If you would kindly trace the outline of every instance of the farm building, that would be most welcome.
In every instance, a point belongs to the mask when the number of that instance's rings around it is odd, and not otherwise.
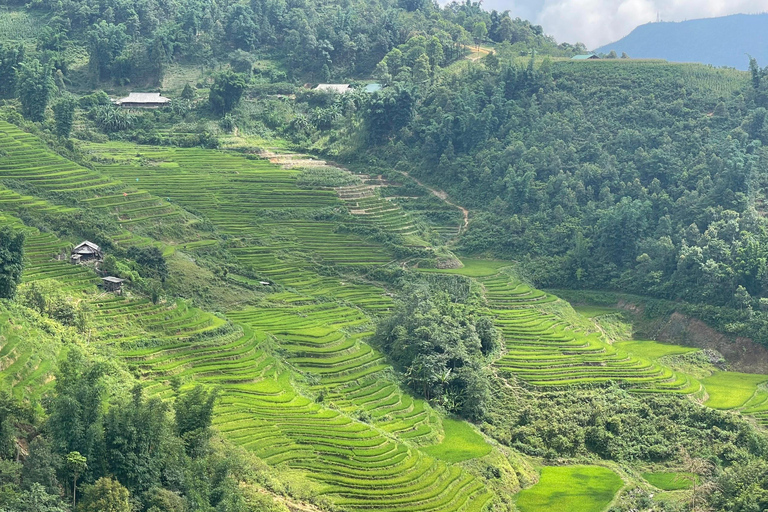
[[[168,98],[164,97],[159,93],[130,93],[129,96],[116,100],[115,104],[128,108],[157,108],[168,104],[172,101]]]
[[[583,55],[578,55],[574,56],[571,60],[599,60],[600,58],[598,55],[594,54],[587,54]]]
[[[352,90],[350,84],[319,84],[314,90],[322,92],[331,92],[335,93],[344,94]]]
[[[102,285],[105,291],[112,292],[119,294],[122,294],[122,284],[125,280],[120,278],[110,276],[102,278]]]
[[[98,245],[88,241],[84,241],[71,250],[71,262],[77,264],[94,260],[99,261],[103,258],[103,253]]]
[[[381,91],[383,87],[382,84],[375,83],[371,83],[366,85],[363,90],[367,93],[373,93]]]

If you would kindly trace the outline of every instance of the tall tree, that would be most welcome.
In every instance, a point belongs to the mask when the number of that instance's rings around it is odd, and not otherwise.
[[[0,97],[7,97],[14,96],[17,91],[17,80],[18,70],[20,65],[24,59],[24,48],[22,45],[16,46],[6,46],[0,43]]]
[[[48,105],[50,97],[56,88],[55,82],[53,78],[52,68],[48,65],[43,65],[36,59],[24,62],[20,66],[18,77],[18,94],[22,107],[22,113],[24,117],[32,121],[39,122],[45,120],[45,111]]]
[[[223,115],[231,111],[239,102],[246,87],[246,78],[241,74],[228,71],[217,75],[211,88],[209,94],[209,102],[212,110],[219,115]]]
[[[131,512],[131,507],[129,501],[129,491],[117,481],[109,478],[101,478],[92,485],[87,486],[84,490],[80,510],[83,512]]]
[[[24,249],[25,235],[23,231],[19,230],[15,230],[5,225],[0,231],[0,298],[13,298],[16,293],[17,285],[20,283],[24,266]]]
[[[177,433],[185,441],[189,455],[195,455],[203,452],[211,435],[210,428],[212,424],[213,410],[219,394],[215,391],[206,391],[201,385],[196,387],[178,397],[174,405]]]
[[[52,108],[54,115],[56,133],[59,137],[68,138],[71,132],[74,121],[75,113],[77,102],[73,97],[65,96],[56,102]]]

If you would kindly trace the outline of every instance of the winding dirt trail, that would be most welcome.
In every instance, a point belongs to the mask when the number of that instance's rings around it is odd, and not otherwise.
[[[447,194],[443,191],[435,189],[425,185],[416,178],[404,171],[397,171],[401,174],[415,181],[420,186],[428,190],[437,197],[447,204],[460,210],[463,215],[463,225],[459,229],[459,234],[468,227],[469,221],[469,211],[465,208],[450,201]]]

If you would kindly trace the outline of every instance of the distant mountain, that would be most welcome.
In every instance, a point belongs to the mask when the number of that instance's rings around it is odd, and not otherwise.
[[[748,54],[756,58],[761,66],[768,66],[768,14],[747,15],[739,14],[724,17],[692,20],[683,22],[666,22],[650,23],[638,27],[623,39],[597,49],[596,53],[609,53],[612,49],[620,55],[623,51],[633,58],[658,58],[676,62],[695,62],[744,69],[748,69]]]

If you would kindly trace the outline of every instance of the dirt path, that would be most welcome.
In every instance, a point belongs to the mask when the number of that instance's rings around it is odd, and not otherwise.
[[[450,201],[447,194],[443,191],[435,189],[425,185],[417,179],[404,171],[397,171],[401,174],[415,181],[420,186],[430,191],[434,195],[449,205],[459,209],[463,215],[463,224],[459,230],[459,234],[468,227],[469,221],[469,211],[465,208]]]

